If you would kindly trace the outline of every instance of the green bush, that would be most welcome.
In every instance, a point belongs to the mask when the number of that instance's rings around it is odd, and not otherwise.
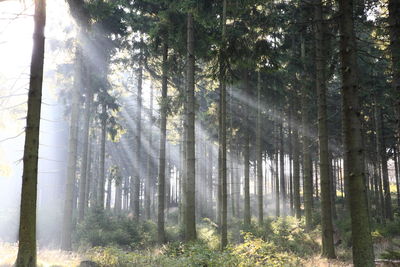
[[[84,221],[78,225],[75,235],[75,242],[81,246],[88,245],[92,247],[116,245],[129,248],[146,247],[155,244],[156,230],[156,225],[152,222],[147,221],[145,222],[139,222],[124,216],[113,216],[101,210],[96,209],[89,212]]]

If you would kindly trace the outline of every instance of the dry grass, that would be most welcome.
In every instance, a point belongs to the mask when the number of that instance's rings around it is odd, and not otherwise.
[[[75,253],[71,253],[65,252],[58,250],[52,250],[42,249],[44,250],[39,250],[38,255],[38,266],[45,267],[57,266],[58,267],[71,267],[78,266],[82,258],[82,257]],[[4,243],[0,243],[0,267],[7,267],[12,266],[15,261],[17,253],[17,245],[15,244]]]
[[[304,266],[311,267],[352,267],[353,265],[351,263],[339,260],[328,260],[319,256],[314,256],[307,260],[306,260],[303,262]]]

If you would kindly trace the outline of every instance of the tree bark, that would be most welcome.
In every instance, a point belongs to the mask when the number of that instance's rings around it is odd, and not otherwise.
[[[106,129],[107,121],[106,117],[107,115],[107,111],[106,104],[102,102],[102,109],[101,130],[101,134],[100,155],[100,172],[98,186],[97,191],[98,189],[97,198],[97,206],[102,210],[104,209],[105,193],[105,153],[106,133]]]
[[[219,153],[220,157],[219,161],[220,165],[219,167],[220,171],[219,172],[220,176],[219,180],[221,184],[221,195],[222,199],[221,204],[222,204],[221,215],[221,226],[220,224],[221,232],[220,243],[221,249],[225,248],[227,244],[227,188],[227,152],[226,129],[226,93],[225,70],[224,53],[221,46],[220,55],[220,67],[219,79],[220,85],[220,97],[219,102],[220,106],[219,110],[220,114],[219,135]],[[222,23],[222,38],[223,42],[225,41],[226,29],[226,14],[227,0],[223,0]]]
[[[244,124],[245,128],[244,147],[244,226],[249,227],[251,222],[250,189],[249,175],[250,169],[249,153],[250,139],[249,129],[250,123],[250,105],[247,103],[245,103],[245,116],[244,120],[245,120]],[[246,98],[250,99],[249,95],[250,93],[249,76],[248,72],[246,69],[244,80],[245,86],[245,90]]]
[[[168,88],[168,79],[167,75],[168,69],[168,47],[167,42],[168,41],[164,40],[163,48],[162,71],[162,91],[160,107],[160,113],[161,117],[160,122],[160,133],[159,168],[158,195],[158,210],[157,233],[158,243],[162,245],[165,241],[165,231],[164,224],[165,216],[164,212],[165,208],[165,180],[166,158],[166,126],[167,122],[168,102],[168,98],[167,94]]]
[[[38,161],[39,147],[39,139],[40,119],[42,95],[43,72],[45,41],[44,33],[46,21],[46,0],[37,0],[35,3],[34,26],[34,33],[30,72],[30,80],[28,98],[28,107],[26,123],[22,183],[20,210],[19,238],[17,259],[15,265],[17,267],[36,267],[37,254],[36,241],[36,214],[37,192]]]
[[[332,259],[336,257],[335,253],[333,237],[332,210],[331,185],[331,181],[329,173],[330,159],[329,160],[328,137],[327,111],[326,94],[326,79],[325,70],[326,66],[325,57],[325,53],[323,43],[323,25],[322,0],[316,0],[314,5],[315,33],[316,62],[316,84],[317,92],[318,114],[318,132],[320,176],[321,192],[321,220],[322,242],[322,256]],[[318,183],[315,184],[318,188]]]
[[[90,121],[91,109],[93,98],[93,92],[91,88],[87,86],[85,111],[84,115],[83,142],[83,151],[81,165],[81,175],[79,183],[79,191],[78,214],[78,220],[81,221],[84,219],[85,210],[87,201],[86,198],[86,188],[88,172],[88,168],[89,146],[89,135]]]
[[[143,69],[143,59],[142,50],[140,50],[139,60],[139,64],[137,72],[137,88],[136,111],[136,131],[135,157],[133,180],[134,178],[133,184],[132,182],[133,188],[133,200],[131,197],[131,206],[133,203],[133,215],[136,220],[138,220],[140,216],[140,196],[141,184],[140,186],[141,180],[141,168],[139,167],[141,164],[141,129],[142,123],[141,125],[142,117],[142,91]],[[143,42],[143,38],[139,41]]]
[[[304,205],[305,215],[306,227],[309,231],[312,227],[312,200],[313,196],[312,179],[312,163],[310,147],[311,146],[309,129],[310,125],[309,118],[309,95],[306,87],[304,82],[302,86],[301,101],[302,106],[301,109],[302,133],[303,167],[303,181],[304,188],[303,192],[304,198]],[[304,65],[305,57],[305,41],[303,36],[301,39],[301,57]],[[305,73],[305,67],[303,68]]]
[[[195,205],[195,161],[196,163],[195,154],[195,93],[194,95],[195,87],[195,82],[194,78],[195,74],[194,39],[194,27],[193,14],[189,12],[187,16],[187,89],[187,139],[186,141],[187,145],[186,149],[187,154],[186,161],[186,177],[187,181],[185,191],[186,198],[185,209],[185,214],[186,218],[185,225],[185,241],[188,242],[196,239],[196,228]]]
[[[258,70],[257,77],[257,115],[256,138],[256,155],[257,183],[258,213],[258,221],[259,225],[263,225],[263,183],[262,166],[262,162],[261,139],[261,76]]]
[[[67,170],[66,185],[64,204],[62,233],[61,240],[61,249],[70,251],[72,248],[71,239],[72,229],[73,207],[73,198],[76,175],[77,142],[78,143],[77,137],[78,133],[79,105],[79,97],[81,85],[81,76],[82,54],[81,47],[76,47],[76,57],[75,61],[76,63],[74,77],[74,82],[72,96],[69,136],[69,141]]]
[[[153,86],[151,83],[150,90],[150,105],[149,118],[150,116],[149,135],[149,150],[147,160],[147,167],[146,165],[147,171],[145,187],[145,197],[144,201],[145,211],[145,215],[147,220],[150,220],[151,216],[151,188],[153,176],[152,168],[152,164],[153,156],[152,158],[153,138],[153,122],[154,124],[153,115]]]
[[[364,151],[361,138],[361,117],[358,92],[357,55],[354,27],[353,8],[353,0],[339,0],[340,24],[340,50],[342,81],[343,124],[344,134],[344,141],[347,165],[346,171],[347,171],[346,177],[348,180],[348,195],[351,219],[353,254],[353,262],[355,267],[371,267],[375,266],[370,227],[366,191],[363,155]]]

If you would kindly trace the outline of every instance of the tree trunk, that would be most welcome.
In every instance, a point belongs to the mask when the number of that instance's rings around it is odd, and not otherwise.
[[[279,122],[279,139],[280,143],[279,148],[279,156],[280,172],[279,170],[280,176],[280,196],[282,200],[282,212],[284,216],[286,213],[286,185],[285,176],[284,155],[284,141],[283,122],[283,118],[282,116],[282,121]]]
[[[20,217],[19,236],[18,253],[15,265],[17,267],[36,267],[36,214],[37,192],[38,161],[40,120],[42,92],[45,39],[44,34],[46,19],[46,4],[45,0],[39,0],[35,2],[34,27],[34,36],[30,72],[30,80],[28,98],[28,107],[26,123],[22,183],[20,210]]]
[[[106,118],[107,114],[106,109],[106,105],[104,102],[102,105],[102,112],[101,131],[101,135],[100,156],[100,172],[98,186],[97,201],[97,205],[101,210],[104,209],[105,193],[105,154],[106,132],[106,126],[107,122]]]
[[[185,214],[186,218],[185,225],[185,241],[188,242],[196,239],[196,229],[195,206],[195,161],[196,163],[195,154],[195,93],[194,95],[195,87],[195,82],[194,78],[195,74],[194,39],[194,29],[193,14],[188,12],[187,19],[187,97],[187,139],[186,141],[187,145],[186,149],[187,154],[186,163],[186,177],[187,181],[185,191]]]
[[[117,215],[121,214],[122,200],[122,178],[120,174],[118,172],[115,178],[115,196],[114,209],[114,213]]]
[[[262,162],[261,139],[261,76],[259,70],[257,73],[257,116],[256,139],[256,155],[257,183],[258,213],[258,221],[259,225],[263,225],[263,183],[262,166]]]
[[[392,63],[392,72],[393,76],[392,81],[392,89],[396,100],[395,104],[396,118],[397,129],[396,134],[397,143],[400,143],[400,0],[389,0],[388,3],[389,17],[388,17],[390,40],[390,48]]]
[[[162,245],[165,241],[165,234],[164,223],[165,217],[164,213],[165,207],[165,180],[166,158],[166,126],[167,122],[168,102],[167,89],[168,91],[168,76],[167,78],[168,66],[168,48],[167,41],[165,38],[163,46],[162,73],[162,93],[160,102],[160,137],[159,168],[158,195],[158,210],[157,233],[158,243]]]
[[[152,158],[153,140],[153,122],[154,124],[153,115],[153,86],[151,83],[150,90],[150,108],[149,115],[150,119],[149,132],[149,149],[147,161],[147,167],[146,165],[147,171],[145,187],[145,197],[144,201],[145,211],[145,215],[147,220],[150,220],[151,216],[151,191],[152,179],[153,175],[152,168],[152,164],[153,156]]]
[[[297,219],[301,219],[301,210],[300,189],[300,145],[298,131],[295,127],[293,130],[293,199],[295,215]]]
[[[250,119],[250,105],[247,103],[245,103],[245,120],[244,124],[245,128],[244,147],[244,226],[249,227],[251,222],[250,189],[250,184],[249,180],[250,170],[249,171],[250,165],[249,155],[250,153],[250,137],[249,133]],[[248,99],[250,98],[249,93],[250,95],[249,75],[247,69],[245,72],[245,76],[244,80],[245,84],[245,90],[246,98]]]
[[[390,191],[389,182],[388,170],[387,161],[387,155],[386,151],[385,140],[383,130],[384,129],[383,125],[381,108],[378,103],[377,98],[375,98],[374,112],[375,114],[376,133],[376,137],[378,156],[378,162],[381,166],[381,171],[383,184],[384,194],[384,205],[385,209],[384,210],[385,218],[393,220],[392,207]]]
[[[75,61],[76,63],[74,77],[74,83],[72,97],[69,136],[69,141],[67,170],[66,185],[64,205],[61,244],[61,250],[72,250],[71,238],[72,230],[73,208],[73,198],[76,175],[76,171],[77,145],[78,141],[77,139],[78,131],[79,107],[79,102],[81,83],[81,67],[83,61],[81,47],[76,47],[76,57]]]
[[[361,116],[358,96],[357,55],[356,44],[354,30],[353,5],[353,0],[339,0],[340,24],[340,51],[342,80],[343,122],[345,151],[346,155],[345,160],[347,161],[346,176],[348,179],[348,195],[351,219],[353,252],[353,262],[355,267],[374,267],[374,255],[372,243],[366,192],[363,155],[364,151],[361,138]]]
[[[400,193],[399,176],[399,166],[397,150],[397,144],[395,144],[394,151],[394,156],[393,154],[394,159],[395,171],[396,189],[396,192],[397,206],[400,207]]]
[[[309,118],[309,105],[310,107],[308,91],[303,82],[302,88],[301,99],[301,112],[302,130],[303,170],[303,184],[304,188],[303,192],[304,198],[304,205],[305,215],[306,227],[309,231],[312,227],[312,200],[313,196],[312,179],[312,163],[310,147],[311,145],[310,141],[309,132],[310,125]],[[301,56],[303,64],[305,59],[305,41],[303,36],[301,42]]]
[[[220,176],[219,180],[221,184],[221,193],[222,201],[220,201],[222,205],[221,214],[221,237],[220,241],[221,249],[225,248],[227,244],[227,178],[227,159],[226,157],[227,153],[226,130],[226,93],[225,70],[225,66],[222,48],[221,46],[220,57],[220,71],[219,76],[220,88],[219,110],[220,114],[219,135],[219,153],[220,157],[219,161],[220,165],[219,167],[220,171],[219,172]],[[225,43],[226,27],[226,12],[227,0],[223,0],[222,23],[222,39]]]
[[[89,147],[89,137],[90,119],[91,109],[93,98],[93,92],[89,86],[91,85],[87,86],[85,111],[84,115],[83,142],[83,151],[81,165],[81,174],[79,184],[79,191],[78,214],[78,221],[82,221],[84,217],[87,199],[86,201],[86,188],[88,169],[87,170],[88,165]]]
[[[139,66],[137,72],[137,89],[136,112],[136,135],[135,154],[134,159],[135,157],[133,180],[134,178],[133,187],[133,215],[136,220],[138,220],[140,216],[140,206],[141,174],[141,132],[142,98],[142,90],[143,68],[142,50],[140,50],[139,61]],[[143,42],[143,39],[140,40]]]
[[[112,180],[113,178],[110,174],[107,181],[107,191],[106,206],[106,210],[109,211],[111,210],[111,198],[112,184]]]
[[[314,10],[315,12],[315,37],[316,59],[316,84],[317,92],[318,114],[318,134],[320,173],[321,195],[321,220],[322,242],[322,256],[332,259],[336,257],[335,253],[333,237],[332,211],[331,182],[329,172],[329,165],[328,135],[327,113],[326,92],[326,80],[325,69],[326,65],[325,58],[325,53],[323,43],[323,29],[322,0],[315,0]],[[318,183],[315,184],[318,188]]]

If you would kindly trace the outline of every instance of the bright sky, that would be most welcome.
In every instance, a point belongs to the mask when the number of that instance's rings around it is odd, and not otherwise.
[[[14,137],[23,132],[25,124],[27,93],[29,82],[29,70],[32,48],[34,2],[31,0],[8,0],[4,1],[0,1],[0,177],[8,177],[18,175],[22,165],[17,162],[22,156],[24,135],[22,133],[18,138],[8,139]],[[45,72],[53,69],[56,64],[60,64],[66,61],[67,55],[60,53],[59,51],[50,49],[55,40],[64,40],[71,32],[67,33],[63,30],[67,27],[71,25],[71,20],[68,14],[68,8],[63,0],[52,0],[47,2],[46,48],[45,63]],[[54,101],[54,92],[56,87],[52,78],[45,76],[43,92],[43,100],[49,102]]]

